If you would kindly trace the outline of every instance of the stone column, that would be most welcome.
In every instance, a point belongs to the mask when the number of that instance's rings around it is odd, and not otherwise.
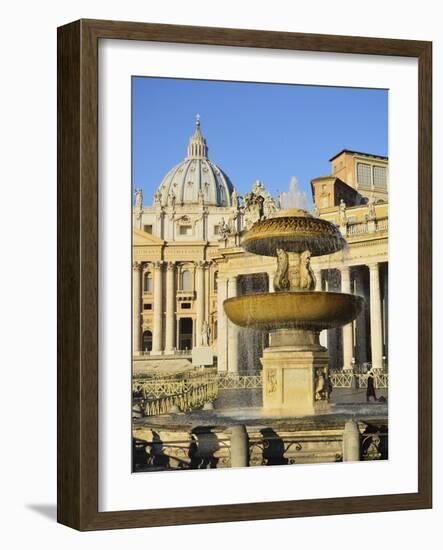
[[[360,461],[360,433],[356,421],[352,420],[348,420],[345,424],[344,428],[342,444],[343,446],[343,461]]]
[[[217,283],[217,355],[218,371],[223,372],[227,372],[227,324],[228,320],[223,307],[223,303],[227,296],[227,280],[218,276]]]
[[[132,311],[133,317],[133,355],[139,355],[141,348],[141,326],[142,322],[141,313],[141,297],[142,275],[142,266],[141,262],[133,262],[133,312]]]
[[[316,284],[315,291],[319,291],[319,292],[323,291],[322,276],[322,272],[321,268],[313,268]],[[320,332],[320,334],[319,339],[320,343],[323,347],[327,348],[327,330],[324,330]]]
[[[238,373],[239,368],[238,361],[238,336],[239,330],[237,326],[228,319],[228,371],[234,373]],[[228,284],[228,298],[237,296],[237,276],[229,277]]]
[[[153,307],[154,310],[153,315],[153,340],[152,355],[161,354],[162,350],[162,322],[163,316],[162,307],[163,303],[162,296],[163,292],[162,277],[162,266],[163,262],[159,261],[154,263],[154,268]]]
[[[237,425],[230,428],[230,447],[231,467],[245,467],[249,466],[249,440],[245,425]]]
[[[356,325],[356,360],[357,364],[362,364],[368,361],[367,350],[367,312],[368,296],[365,281],[365,274],[360,267],[360,268],[355,271],[355,294],[364,298],[365,304],[361,312],[355,321]]]
[[[204,290],[205,266],[205,262],[197,262],[196,279],[196,346],[201,346],[202,331],[203,324],[205,317],[205,303]]]
[[[379,271],[379,267],[378,263],[369,265],[370,277],[370,313],[371,335],[371,344],[372,366],[374,368],[383,368],[383,362],[382,328],[381,307],[380,284]]]
[[[351,322],[342,328],[343,348],[343,370],[352,370],[353,366],[352,362],[353,354],[353,326]],[[341,289],[343,293],[351,293],[350,267],[346,266],[341,269]]]
[[[167,266],[166,283],[166,315],[165,338],[165,353],[173,353],[174,349],[175,323],[175,306],[176,302],[175,285],[175,266],[174,262],[168,262]]]

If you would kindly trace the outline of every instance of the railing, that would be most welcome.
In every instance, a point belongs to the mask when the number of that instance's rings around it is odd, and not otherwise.
[[[163,350],[152,353],[154,352],[148,350],[140,351],[139,354],[141,356],[172,356],[170,357],[177,356],[190,356],[192,355],[192,351],[191,349],[187,349],[183,350],[174,349],[173,351],[169,352],[163,351]]]
[[[359,222],[357,223],[347,224],[346,235],[350,236],[363,234],[368,233],[368,231],[367,222]]]
[[[218,392],[218,380],[214,373],[210,372],[208,373],[192,373],[181,379],[172,378],[156,379],[144,378],[138,377],[133,380],[133,397],[136,404],[140,405],[145,415],[148,416],[167,413],[173,408],[177,406],[180,411],[188,412],[203,405],[208,402],[212,402],[217,396]]]
[[[253,375],[244,375],[233,373],[218,373],[218,385],[219,389],[257,389],[262,387],[262,378],[261,374]]]
[[[363,389],[367,388],[367,383],[368,373],[349,372],[351,373],[329,371],[329,379],[333,388],[353,388],[353,382],[355,379],[355,386],[358,388]],[[388,373],[384,371],[378,372],[374,370],[374,386],[379,389],[384,389],[388,388],[389,382],[389,377]]]
[[[262,375],[245,375],[233,373],[216,373],[214,368],[203,372],[199,370],[184,374],[159,377],[151,376],[137,376],[133,381],[133,401],[141,407],[145,416],[164,414],[169,412],[176,407],[184,413],[201,407],[206,403],[212,402],[217,398],[219,390],[258,389],[262,387]],[[367,388],[368,373],[329,371],[329,379],[333,388],[358,388],[363,389]],[[386,371],[374,372],[374,384],[377,389],[388,389],[389,376]]]
[[[346,236],[356,236],[376,232],[388,231],[388,217],[376,219],[373,223],[367,221],[350,223],[346,224]]]

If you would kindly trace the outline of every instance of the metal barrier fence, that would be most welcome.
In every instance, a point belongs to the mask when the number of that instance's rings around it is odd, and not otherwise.
[[[367,388],[367,383],[368,373],[350,373],[329,371],[329,378],[333,388],[352,388],[354,382],[354,387],[363,389]],[[383,371],[379,373],[374,370],[374,386],[379,389],[384,389],[388,388],[389,382],[389,377],[388,373]]]
[[[245,375],[233,373],[218,373],[218,385],[219,389],[258,389],[262,387],[262,378],[261,373],[256,375]]]

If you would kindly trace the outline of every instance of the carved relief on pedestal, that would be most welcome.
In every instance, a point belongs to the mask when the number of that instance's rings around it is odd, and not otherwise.
[[[266,387],[268,395],[275,393],[277,389],[277,374],[276,369],[268,369],[266,374],[267,378],[267,383]]]
[[[327,368],[316,368],[314,372],[314,386],[315,388],[314,393],[314,397],[316,401],[328,400],[329,388],[328,377],[327,372]]]

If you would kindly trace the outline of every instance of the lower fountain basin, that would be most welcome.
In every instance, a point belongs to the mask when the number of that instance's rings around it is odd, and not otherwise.
[[[285,292],[263,293],[230,298],[224,301],[224,309],[229,319],[236,325],[266,331],[287,328],[318,331],[342,326],[348,324],[356,318],[362,309],[364,302],[362,297],[350,294],[327,292],[307,291],[305,292]]]

